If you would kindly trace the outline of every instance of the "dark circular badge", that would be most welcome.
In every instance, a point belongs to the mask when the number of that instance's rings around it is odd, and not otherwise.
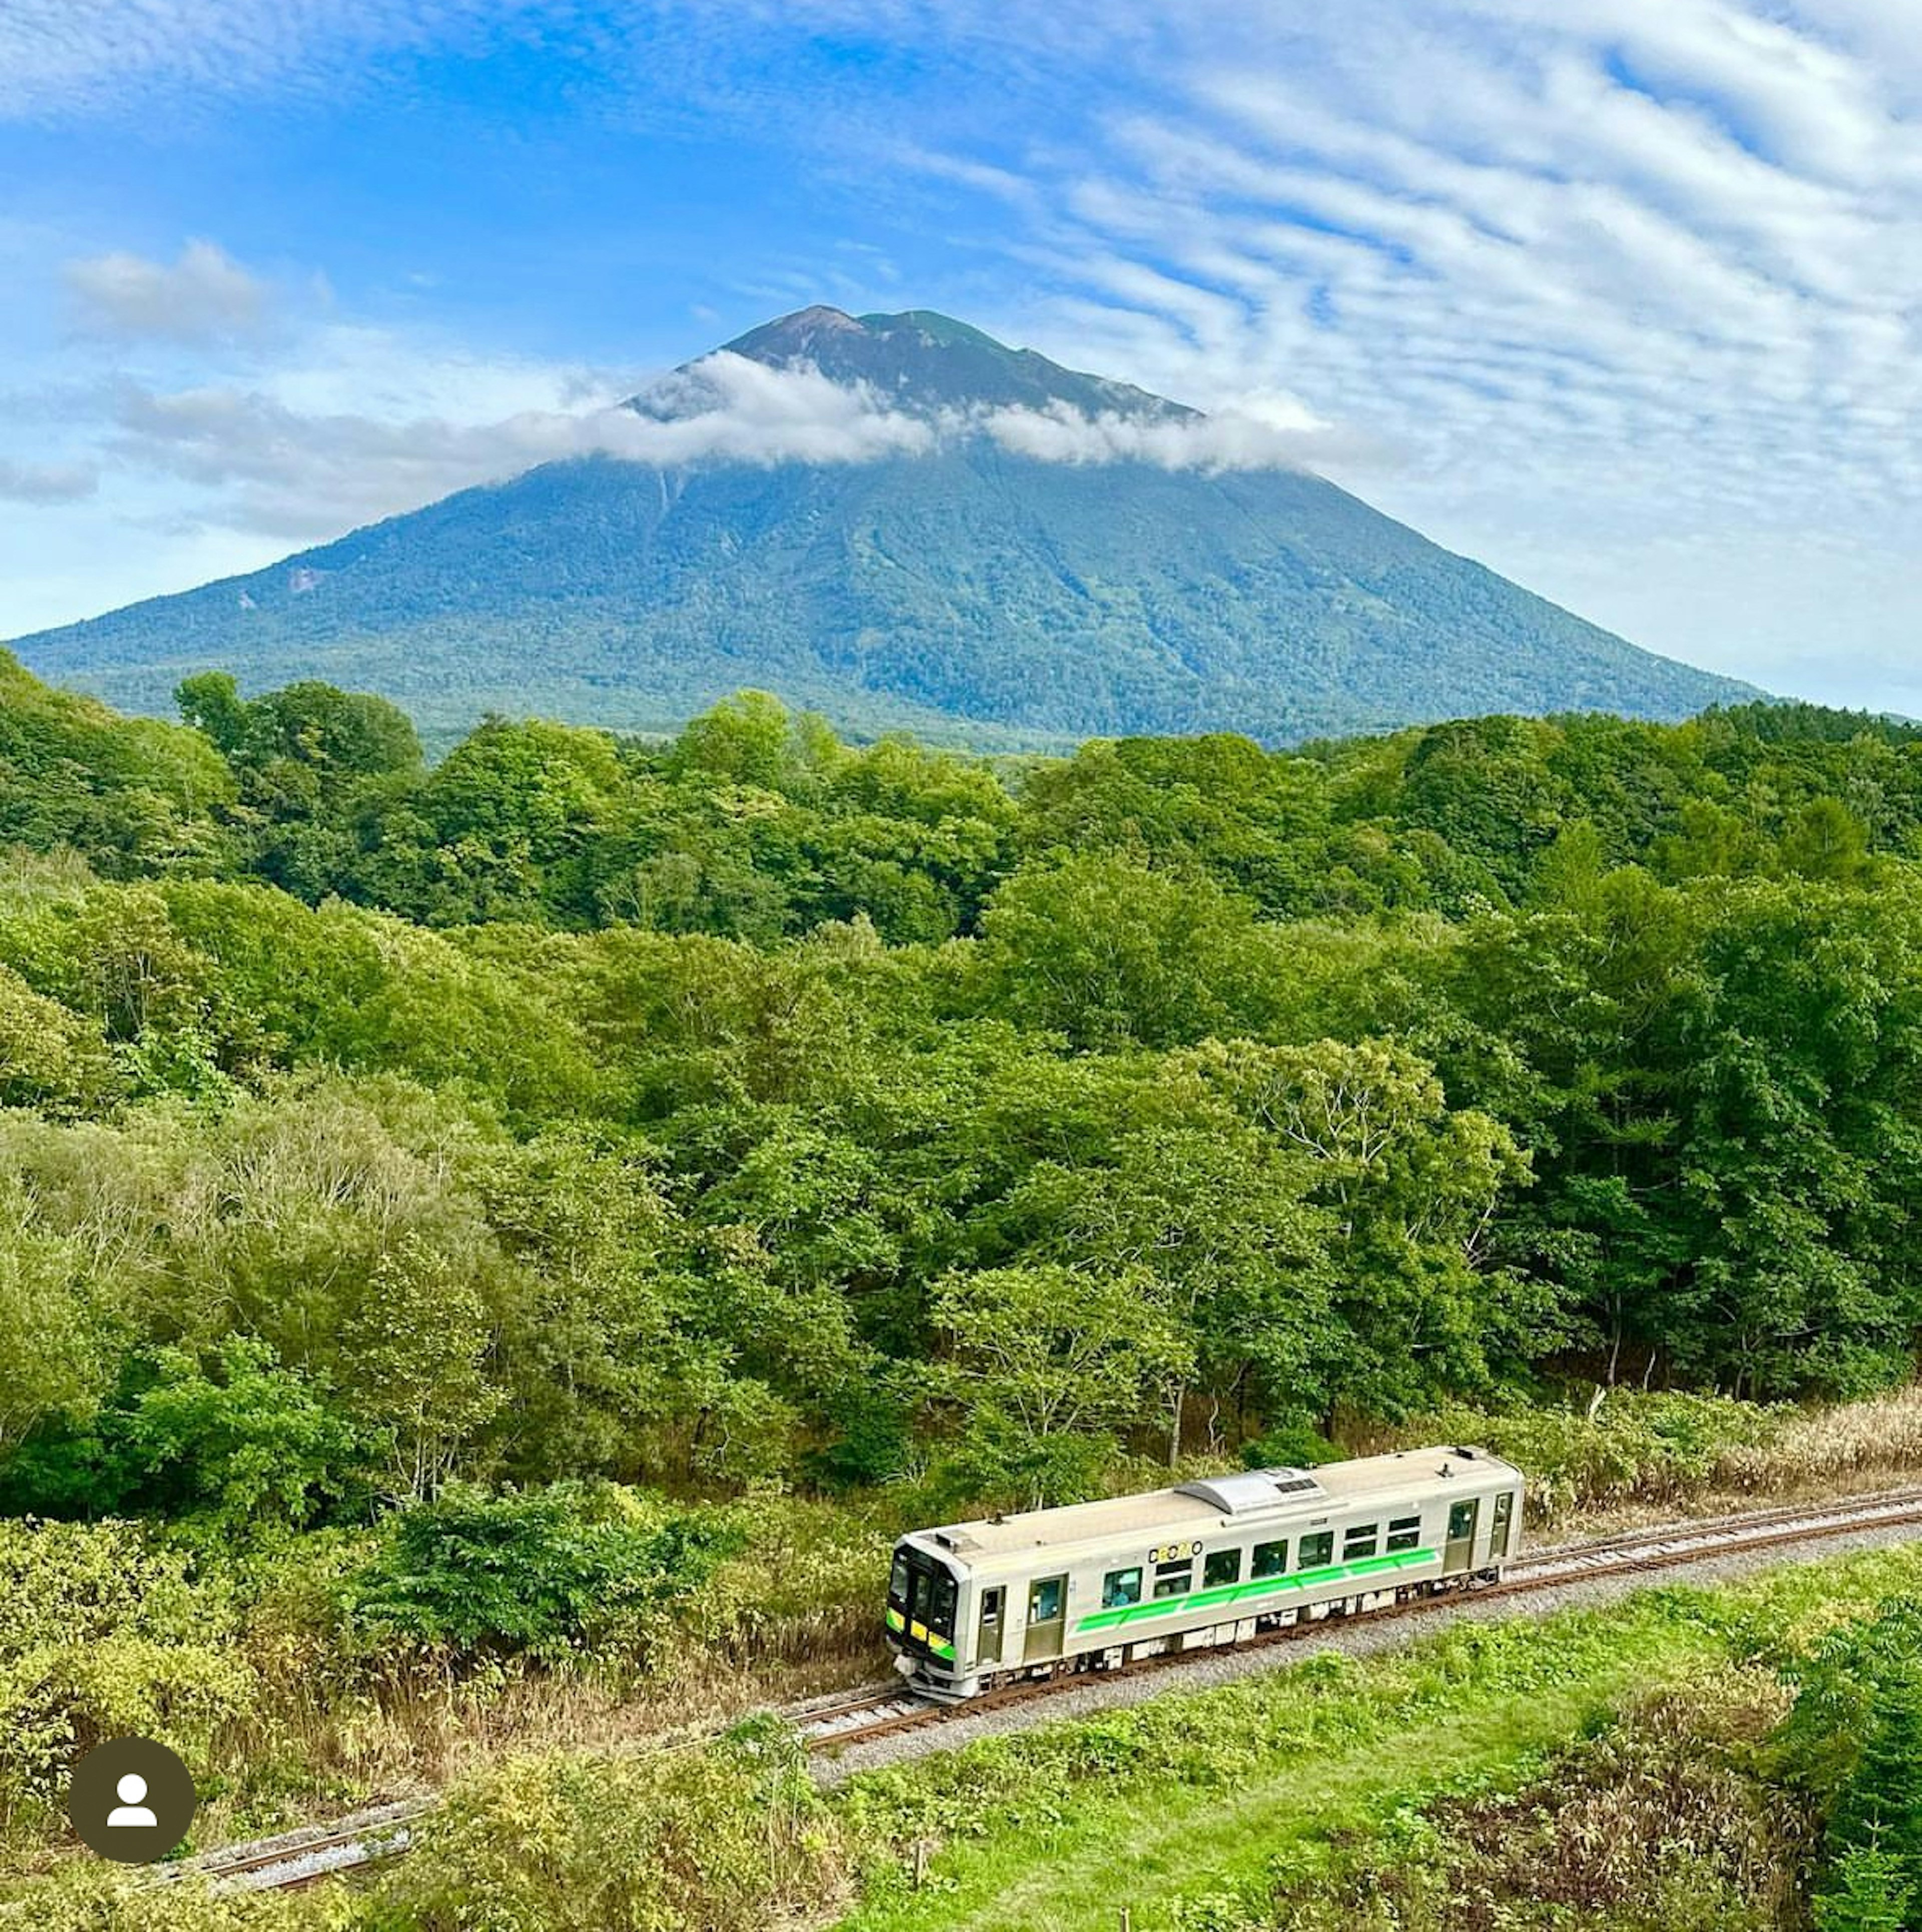
[[[90,1848],[108,1858],[128,1864],[147,1863],[163,1857],[181,1842],[195,1812],[197,1800],[191,1778],[183,1761],[169,1748],[152,1740],[129,1737],[105,1742],[95,1747],[73,1766],[66,1808],[76,1833]]]

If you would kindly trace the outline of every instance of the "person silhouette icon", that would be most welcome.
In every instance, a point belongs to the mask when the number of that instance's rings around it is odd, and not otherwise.
[[[178,1754],[156,1739],[127,1736],[97,1742],[73,1764],[68,1780],[64,1808],[76,1835],[90,1850],[118,1864],[140,1865],[160,1860],[184,1843],[198,1804],[191,1773]]]
[[[154,1827],[159,1822],[154,1811],[143,1803],[148,1794],[147,1780],[138,1774],[129,1772],[119,1778],[115,1788],[121,1803],[109,1814],[106,1821],[107,1827]]]

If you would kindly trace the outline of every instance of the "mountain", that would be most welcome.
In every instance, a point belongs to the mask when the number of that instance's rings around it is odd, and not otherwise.
[[[1425,539],[1322,478],[1293,469],[1199,467],[1168,449],[1223,426],[1175,402],[1054,362],[929,310],[856,317],[817,306],[759,327],[633,400],[622,422],[654,459],[598,454],[553,463],[394,518],[264,569],[13,642],[31,669],[133,709],[165,712],[179,677],[208,666],[230,668],[250,688],[315,676],[394,697],[438,736],[494,709],[633,728],[665,729],[743,685],[769,688],[857,733],[897,726],[988,747],[1045,744],[1095,734],[1235,729],[1273,742],[1474,713],[1595,709],[1672,719],[1751,689],[1639,650]],[[707,425],[730,424],[745,379],[802,388],[888,434],[860,460],[824,460],[801,435],[782,460],[760,448],[705,452]],[[1048,438],[1102,441],[1106,460],[1058,460]]]

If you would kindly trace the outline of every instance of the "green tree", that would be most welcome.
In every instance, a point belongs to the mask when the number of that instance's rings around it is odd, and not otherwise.
[[[1109,1447],[1117,1432],[1147,1419],[1162,1407],[1158,1391],[1190,1371],[1190,1342],[1143,1274],[1110,1275],[1048,1264],[952,1276],[936,1288],[934,1318],[946,1340],[946,1360],[936,1382],[961,1406],[965,1419],[961,1452],[991,1480],[1025,1474],[1035,1505],[1048,1499],[1048,1476],[1061,1472],[1045,1456],[1056,1445]],[[1010,1449],[1024,1458],[1033,1448],[1043,1452],[1039,1462],[1009,1468]]]
[[[981,969],[987,1006],[1025,1026],[1060,1033],[1076,1046],[1166,1046],[1226,1029],[1246,1010],[1256,947],[1252,909],[1207,880],[1167,877],[1127,860],[1093,854],[1066,856],[1021,870],[997,891],[982,917]]]
[[[156,1348],[139,1364],[146,1384],[104,1434],[108,1454],[123,1461],[132,1482],[131,1500],[169,1514],[203,1514],[229,1534],[309,1522],[365,1479],[367,1450],[355,1429],[330,1406],[307,1378],[280,1366],[269,1346],[235,1334],[221,1339],[209,1364],[178,1346]]]
[[[366,1298],[342,1330],[340,1351],[352,1370],[342,1394],[367,1426],[382,1438],[391,1492],[397,1498],[419,1500],[436,1493],[507,1397],[490,1370],[496,1345],[487,1306],[475,1282],[447,1256],[409,1234],[381,1258],[372,1274]]]

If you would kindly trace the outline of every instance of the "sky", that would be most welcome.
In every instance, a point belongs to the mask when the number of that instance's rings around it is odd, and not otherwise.
[[[258,566],[373,519],[610,437],[612,404],[760,321],[802,305],[945,310],[1008,340],[1218,413],[1371,502],[1639,644],[1789,694],[1922,716],[1922,54],[1913,0],[1060,0],[1046,10],[937,0],[6,0],[0,28],[0,638]],[[743,416],[768,460],[814,447],[822,399],[796,390]],[[845,460],[901,446],[865,418]]]

